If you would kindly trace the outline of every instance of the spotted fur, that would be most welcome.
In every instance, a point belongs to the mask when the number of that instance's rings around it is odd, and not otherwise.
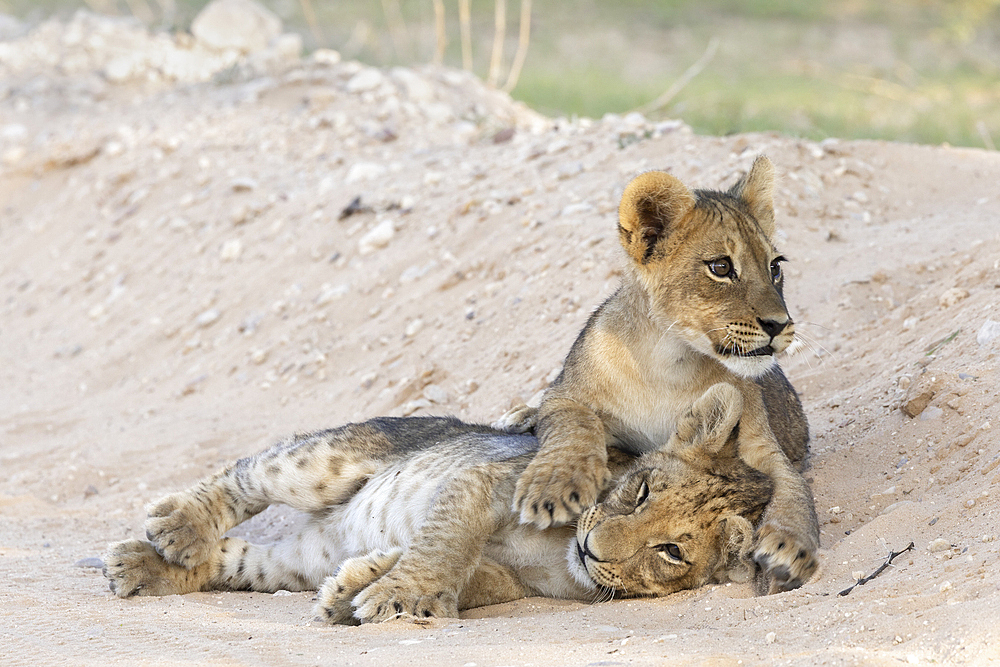
[[[731,577],[741,578],[752,565],[746,557],[751,539],[738,539],[735,527],[758,519],[772,491],[768,479],[739,461],[731,434],[742,412],[742,398],[732,387],[720,386],[707,393],[680,423],[679,429],[660,450],[638,458],[613,449],[610,454],[611,468],[621,482],[575,531],[568,527],[539,528],[521,523],[511,507],[516,480],[537,451],[537,439],[445,418],[381,419],[288,439],[259,454],[241,460],[190,489],[166,497],[148,506],[147,541],[129,540],[110,545],[104,560],[110,587],[118,596],[178,594],[206,590],[319,590],[318,616],[330,622],[382,621],[397,617],[456,616],[459,610],[536,595],[593,600],[605,590],[616,595],[661,594]],[[684,549],[687,567],[632,573],[606,527],[609,516],[618,516],[618,525],[629,525],[632,514],[643,519],[631,528],[650,542],[677,541]],[[306,520],[298,530],[276,544],[263,546],[224,536],[227,531],[275,502],[306,512]],[[649,496],[656,501],[640,512],[623,500],[634,494],[637,479],[653,480]],[[624,564],[614,579],[591,567],[610,568],[619,560]],[[701,534],[696,540],[683,537],[688,531]]]

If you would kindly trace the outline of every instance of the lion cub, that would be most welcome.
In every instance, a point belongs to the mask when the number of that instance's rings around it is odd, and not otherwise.
[[[783,299],[783,258],[774,246],[773,168],[768,158],[758,157],[748,174],[726,192],[690,190],[672,175],[654,171],[637,176],[625,189],[619,209],[619,239],[628,257],[626,274],[619,289],[594,312],[569,352],[560,375],[547,390],[537,413],[515,411],[507,423],[534,423],[541,449],[518,480],[513,507],[523,522],[544,527],[568,523],[596,501],[609,479],[607,452],[610,445],[640,455],[666,441],[689,406],[712,385],[723,382],[737,387],[746,405],[739,429],[739,457],[771,479],[776,487],[760,528],[754,558],[770,578],[771,593],[801,586],[816,569],[819,531],[810,488],[794,466],[807,455],[808,427],[798,397],[773,358],[788,347],[795,333]]]
[[[516,480],[537,452],[537,439],[445,418],[383,418],[289,439],[257,455],[242,459],[187,491],[172,494],[148,506],[147,541],[129,540],[110,545],[103,562],[111,590],[120,596],[177,594],[205,590],[320,590],[317,615],[330,622],[382,621],[398,617],[457,616],[459,610],[537,595],[582,599],[610,596],[662,595],[714,581],[745,580],[752,574],[753,524],[759,520],[774,488],[769,478],[746,465],[736,454],[736,435],[743,410],[743,397],[732,385],[714,385],[678,420],[676,431],[661,446],[637,458],[612,449],[606,456],[614,487],[583,513],[577,527],[540,528],[520,522],[511,509]],[[223,533],[274,503],[284,503],[309,514],[298,532],[271,546],[253,545]]]

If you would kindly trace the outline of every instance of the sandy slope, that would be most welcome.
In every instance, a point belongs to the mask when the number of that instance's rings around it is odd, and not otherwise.
[[[87,37],[70,45],[57,27],[18,46],[60,44],[60,55],[0,63],[0,638],[0,664],[25,664],[663,664],[811,664],[986,663],[1000,659],[1000,542],[996,541],[1000,471],[997,340],[976,342],[986,320],[1000,321],[1000,160],[996,153],[878,143],[809,142],[769,135],[698,137],[679,124],[653,125],[640,118],[548,122],[460,72],[432,69],[375,73],[354,63],[272,62],[267,75],[239,70],[208,83],[107,82],[98,61],[69,60]],[[544,388],[588,314],[614,287],[621,258],[614,231],[617,198],[630,175],[664,167],[695,187],[727,187],[759,152],[768,154],[782,173],[777,199],[791,302],[805,345],[783,363],[802,395],[813,429],[812,481],[823,530],[823,573],[800,590],[759,599],[740,586],[708,587],[663,599],[592,604],[534,599],[478,610],[456,621],[342,628],[312,622],[310,594],[206,594],[130,600],[112,598],[98,570],[73,564],[100,555],[108,541],[140,535],[144,504],[284,435],[381,414],[447,414],[486,421]],[[912,540],[916,547],[870,583],[840,598],[856,572],[869,573]],[[281,529],[284,513],[274,509],[247,530],[257,538]],[[340,220],[340,212],[358,195],[368,209]]]

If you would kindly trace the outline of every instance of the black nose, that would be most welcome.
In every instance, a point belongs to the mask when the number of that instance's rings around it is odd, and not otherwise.
[[[783,331],[788,324],[788,320],[781,322],[775,320],[771,320],[758,318],[757,321],[761,327],[772,339]]]

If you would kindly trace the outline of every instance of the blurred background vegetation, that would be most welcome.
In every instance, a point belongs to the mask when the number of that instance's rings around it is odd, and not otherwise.
[[[1000,141],[1000,0],[530,0],[530,44],[520,76],[509,76],[518,46],[522,0],[262,0],[287,26],[305,37],[307,49],[326,47],[339,50],[343,56],[382,66],[433,61],[439,46],[435,9],[443,11],[446,43],[442,58],[447,65],[464,66],[459,6],[470,6],[472,69],[485,79],[512,84],[512,96],[549,115],[598,117],[642,108],[652,118],[681,118],[700,133],[717,135],[767,129],[809,138],[871,138],[994,148]],[[207,0],[0,0],[0,10],[33,23],[54,15],[66,16],[82,7],[111,14],[130,15],[157,29],[183,30]],[[502,70],[491,72],[498,2],[505,9]],[[669,91],[655,110],[649,103]]]

